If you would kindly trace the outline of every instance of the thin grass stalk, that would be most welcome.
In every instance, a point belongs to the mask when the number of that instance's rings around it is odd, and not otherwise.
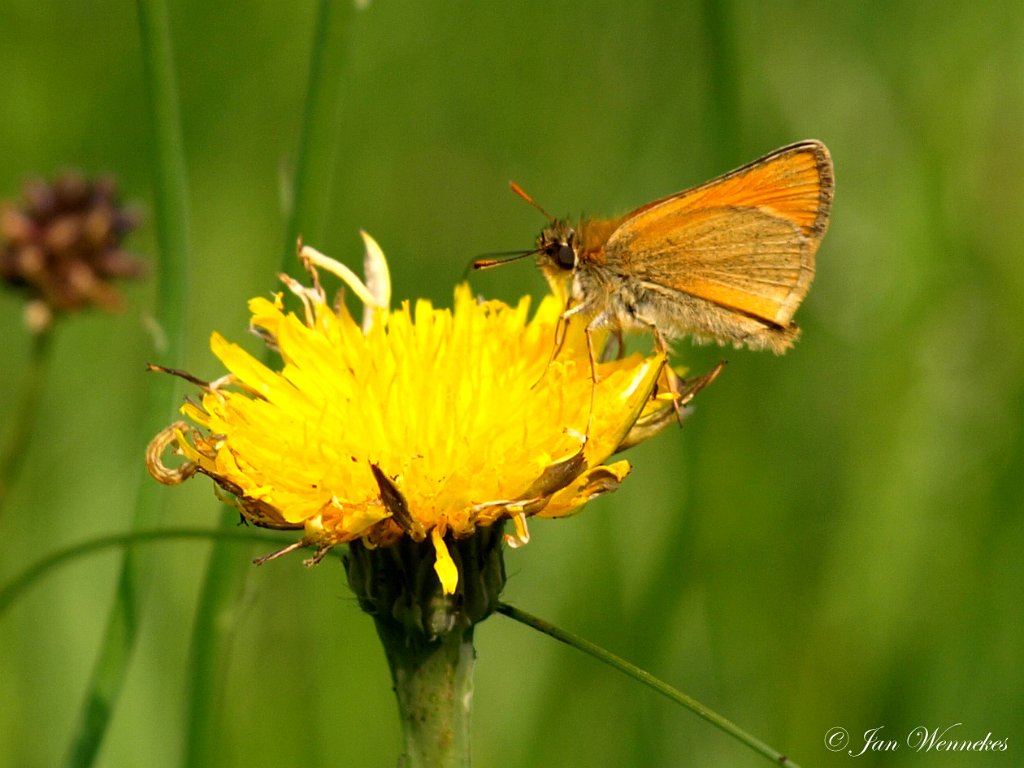
[[[0,460],[0,518],[9,493],[19,475],[27,454],[51,357],[53,331],[51,327],[32,334],[27,368],[23,377],[21,394],[5,437],[6,441]]]
[[[703,70],[707,90],[703,110],[704,137],[701,143],[706,149],[705,171],[718,174],[724,169],[735,167],[744,155],[742,151],[740,81],[742,64],[736,42],[735,9],[729,0],[704,0],[699,10]],[[673,612],[665,609],[664,584],[677,584],[685,589],[695,578],[693,544],[700,521],[688,508],[689,469],[681,468],[675,472],[674,482],[680,485],[675,495],[678,513],[671,517],[672,523],[663,534],[664,539],[655,560],[646,591],[623,605],[625,623],[642,622],[646,628],[643,652],[649,658],[661,658],[674,639],[671,630]],[[637,740],[640,762],[657,760],[658,734],[666,725],[660,717],[639,718]]]
[[[92,554],[100,553],[110,549],[136,546],[142,544],[181,540],[199,540],[212,541],[217,540],[239,544],[250,543],[261,543],[266,547],[283,546],[288,539],[269,537],[266,532],[251,528],[237,528],[230,530],[199,528],[162,528],[157,529],[145,529],[96,537],[67,546],[47,554],[31,565],[0,588],[0,617],[31,588],[60,567]]]
[[[300,129],[295,173],[291,186],[289,211],[280,271],[294,271],[297,239],[301,233],[307,240],[318,240],[323,228],[340,130],[342,72],[351,17],[350,5],[323,0],[319,5],[312,42],[308,88]],[[248,576],[252,569],[250,558],[241,555],[237,547],[227,542],[217,542],[213,546],[196,614],[189,667],[190,674],[184,766],[214,765],[223,731],[219,715],[228,656],[236,623],[237,609]],[[221,519],[222,529],[237,526],[238,516],[233,510],[226,510]]]
[[[740,132],[739,63],[735,39],[735,28],[731,3],[720,0],[705,0],[702,5],[702,31],[705,44],[704,58],[709,92],[706,107],[706,121],[708,136],[705,145],[715,155],[709,158],[717,169],[733,167],[740,152]]]
[[[587,654],[649,687],[695,714],[728,735],[776,764],[790,768],[800,768],[795,762],[747,732],[726,718],[691,697],[622,658],[591,642],[547,622],[507,603],[499,603],[498,612]]]
[[[152,123],[154,215],[159,253],[156,263],[157,290],[153,317],[161,330],[159,357],[171,365],[181,365],[186,327],[186,294],[188,262],[187,184],[167,12],[163,0],[137,0],[143,72]],[[114,604],[79,719],[64,764],[77,767],[92,765],[104,738],[122,688],[137,634],[138,620],[146,588],[145,564],[132,549],[125,553]],[[157,432],[169,421],[176,407],[177,391],[176,380],[171,377],[156,377],[147,381],[148,403],[139,441]],[[133,530],[149,527],[159,518],[166,496],[155,483],[143,481],[144,466],[140,459],[138,470],[140,478],[132,525]]]

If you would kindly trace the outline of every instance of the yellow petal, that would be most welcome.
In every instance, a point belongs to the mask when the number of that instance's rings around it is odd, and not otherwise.
[[[632,469],[628,461],[622,460],[608,465],[595,467],[582,474],[571,484],[553,496],[549,503],[538,514],[542,517],[555,518],[569,516],[580,510],[588,502],[600,494],[615,491]]]
[[[445,543],[439,529],[435,527],[430,534],[435,550],[435,560],[434,569],[446,595],[454,594],[458,581],[458,569]]]

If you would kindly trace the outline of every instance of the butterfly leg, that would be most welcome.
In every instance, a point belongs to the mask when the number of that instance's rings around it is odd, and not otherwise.
[[[552,350],[544,369],[539,378],[531,385],[531,389],[536,387],[544,377],[553,362],[561,351],[568,333],[568,325],[570,317],[570,312],[565,312],[560,316],[556,325],[555,336],[553,341]]]
[[[663,370],[668,384],[668,389],[672,396],[672,401],[678,422],[681,427],[687,414],[686,407],[696,394],[715,380],[726,364],[724,359],[708,372],[702,375],[683,379],[675,371],[667,361]],[[656,350],[665,355],[667,360],[669,349],[667,340],[655,324],[650,323]]]
[[[624,359],[626,350],[623,332],[621,329],[616,329],[610,333],[608,340],[605,344],[600,356],[600,362],[608,362]]]
[[[594,416],[594,410],[596,395],[596,388],[598,381],[598,375],[597,368],[598,360],[594,344],[592,327],[593,323],[590,323],[585,330],[585,335],[592,382],[586,432],[586,437],[589,437]]]
[[[682,427],[685,416],[684,408],[696,392],[687,390],[687,381],[680,378],[668,361],[668,357],[670,349],[668,341],[655,323],[638,318],[651,329],[656,351],[665,356],[666,360],[663,372],[668,384],[668,389],[672,397],[672,404],[676,414],[677,420]]]

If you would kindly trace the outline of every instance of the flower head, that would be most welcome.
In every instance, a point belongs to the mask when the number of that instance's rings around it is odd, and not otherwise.
[[[110,310],[119,307],[119,295],[111,283],[116,279],[140,276],[143,271],[142,265],[120,247],[124,236],[137,226],[137,216],[120,205],[115,182],[109,178],[91,180],[69,171],[50,183],[35,179],[24,184],[23,204],[4,203],[0,211],[0,280],[27,290],[30,298],[29,322],[38,330],[46,327],[54,314],[71,312],[95,305]]]
[[[202,398],[181,408],[190,423],[178,422],[152,441],[148,462],[152,474],[162,482],[177,483],[199,471],[233,495],[244,518],[259,526],[305,530],[300,544],[317,547],[316,560],[337,543],[358,541],[368,549],[431,540],[435,554],[434,569],[446,595],[453,593],[460,577],[448,545],[507,518],[514,522],[513,545],[528,540],[526,518],[569,516],[594,496],[616,489],[629,471],[628,461],[608,461],[619,448],[655,433],[674,416],[672,400],[656,396],[659,379],[664,383],[664,357],[638,355],[598,364],[593,372],[582,328],[560,321],[564,299],[548,295],[531,315],[529,297],[514,306],[474,298],[466,284],[456,288],[453,309],[436,308],[425,299],[388,309],[390,288],[385,261],[376,244],[367,236],[367,284],[339,263],[307,247],[300,253],[312,278],[311,288],[283,275],[284,284],[301,301],[301,313],[286,311],[284,295],[251,299],[252,327],[280,353],[282,366],[273,369],[215,332],[210,345],[230,374],[203,388]],[[342,303],[329,302],[318,271],[329,271],[341,277],[366,305],[362,323],[356,322]],[[162,455],[171,444],[186,462],[173,469],[163,464]],[[555,340],[564,329],[564,338],[556,351]]]

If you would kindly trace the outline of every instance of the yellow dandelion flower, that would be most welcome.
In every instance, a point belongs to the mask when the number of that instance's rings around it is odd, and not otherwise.
[[[404,541],[432,543],[435,571],[446,596],[455,593],[460,574],[449,545],[508,518],[514,522],[513,545],[528,541],[527,516],[559,517],[571,514],[596,495],[615,489],[630,471],[628,461],[608,461],[619,448],[650,436],[675,415],[672,400],[655,398],[659,379],[665,384],[663,355],[635,356],[596,365],[596,384],[581,323],[560,323],[563,297],[546,296],[532,314],[528,296],[513,306],[475,298],[466,284],[455,288],[453,309],[437,308],[425,299],[390,309],[390,282],[382,253],[367,235],[367,281],[364,285],[347,267],[307,247],[300,253],[313,280],[310,287],[282,275],[285,286],[301,300],[302,313],[287,311],[283,295],[251,299],[252,327],[278,351],[283,365],[274,369],[215,332],[210,346],[230,374],[203,388],[202,400],[185,404],[181,411],[190,422],[178,422],[153,440],[148,459],[151,474],[163,483],[177,483],[199,471],[233,495],[244,518],[261,527],[305,530],[299,545],[315,546],[318,559],[336,543],[357,542],[371,550]],[[320,283],[319,270],[340,276],[367,307],[360,324],[341,303],[331,303]],[[169,469],[160,458],[171,444],[186,463]],[[564,339],[555,354],[555,339],[564,329]]]

